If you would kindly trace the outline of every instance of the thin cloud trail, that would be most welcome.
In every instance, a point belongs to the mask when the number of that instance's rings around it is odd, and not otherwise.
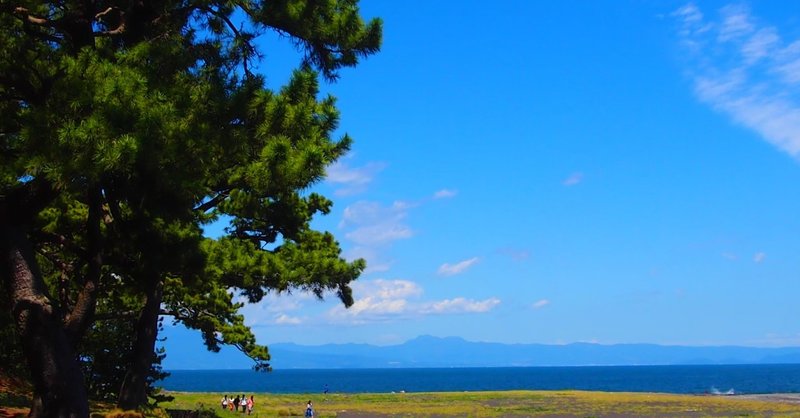
[[[719,9],[710,19],[692,2],[671,13],[679,26],[678,35],[685,50],[688,54],[687,69],[693,83],[694,91],[699,100],[731,118],[736,123],[751,129],[769,143],[796,159],[800,159],[800,39],[790,40],[782,39],[777,28],[762,22],[744,4],[732,4]]]

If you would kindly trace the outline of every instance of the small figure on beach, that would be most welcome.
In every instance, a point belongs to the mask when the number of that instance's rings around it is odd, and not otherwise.
[[[313,406],[311,400],[309,400],[307,404],[305,413],[305,417],[313,417],[314,415]]]
[[[247,399],[245,395],[246,394],[242,394],[240,400],[241,412],[244,413],[246,412],[246,407]]]
[[[254,398],[252,394],[247,400],[246,406],[247,408],[247,414],[251,416],[252,412],[254,404]]]
[[[327,395],[329,393],[329,389],[328,384],[325,384],[324,387],[323,394]]]
[[[229,400],[227,395],[224,395],[221,402],[221,406],[223,410],[226,409],[228,409],[228,406]]]
[[[238,412],[239,405],[240,403],[240,399],[238,395],[234,398],[232,405],[231,411]]]

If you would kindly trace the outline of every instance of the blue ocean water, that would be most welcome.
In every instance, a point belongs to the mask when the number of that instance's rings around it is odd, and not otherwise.
[[[326,386],[333,393],[463,391],[509,390],[575,390],[676,393],[683,394],[695,394],[733,391],[738,394],[785,393],[800,393],[800,364],[780,365],[711,365],[643,366],[562,367],[463,368],[431,368],[276,370],[266,373],[249,370],[174,370],[161,384],[166,390],[196,392],[241,393],[321,393]]]

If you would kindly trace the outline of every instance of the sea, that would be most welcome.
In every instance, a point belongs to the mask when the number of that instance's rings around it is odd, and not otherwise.
[[[321,393],[327,390],[332,393],[370,393],[515,390],[577,390],[623,392],[657,392],[683,394],[745,394],[800,393],[800,364],[772,364],[768,365],[700,365],[632,366],[532,367],[341,369],[294,369],[259,372],[251,370],[175,370],[164,380],[159,385],[170,391],[235,393]]]

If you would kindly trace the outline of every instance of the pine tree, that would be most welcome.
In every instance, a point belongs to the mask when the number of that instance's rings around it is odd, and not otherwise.
[[[306,290],[320,297],[332,290],[347,306],[353,302],[349,284],[364,269],[364,261],[345,261],[332,234],[311,229],[311,218],[330,211],[331,201],[307,190],[324,177],[326,167],[350,150],[350,137],[331,138],[339,120],[333,97],[319,97],[319,77],[335,81],[339,71],[378,51],[381,39],[381,21],[363,22],[356,0],[211,1],[127,0],[106,1],[0,1],[0,276],[34,386],[31,416],[88,416],[87,392],[78,358],[99,318],[132,322],[127,367],[119,395],[120,406],[134,408],[145,406],[159,319],[163,314],[200,331],[208,348],[216,351],[223,344],[234,345],[253,358],[258,368],[268,368],[269,354],[244,324],[235,295],[242,294],[255,303],[270,291]],[[257,35],[272,30],[286,36],[303,54],[302,63],[285,87],[272,91],[252,68],[260,53]],[[232,220],[225,236],[214,240],[202,236],[202,227],[222,217]]]

